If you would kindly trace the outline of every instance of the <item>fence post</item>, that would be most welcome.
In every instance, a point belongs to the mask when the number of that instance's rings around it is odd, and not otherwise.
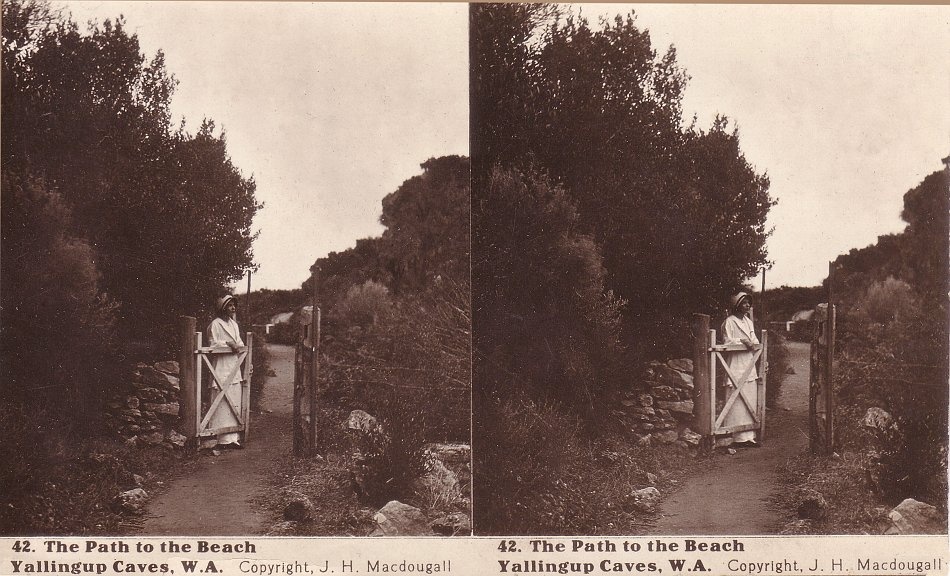
[[[197,438],[197,412],[199,408],[196,404],[196,359],[194,347],[195,343],[196,321],[195,317],[184,316],[180,318],[179,343],[180,347],[179,360],[180,397],[181,406],[180,417],[183,434],[190,439]]]
[[[693,314],[691,325],[691,332],[693,339],[694,420],[696,431],[706,437],[710,437],[712,426],[710,419],[710,381],[708,344],[710,316],[703,314]]]
[[[762,340],[761,344],[762,348],[760,365],[762,369],[758,385],[757,396],[757,404],[756,409],[758,414],[761,415],[758,440],[763,443],[765,438],[766,422],[767,384],[769,364],[768,363],[768,332],[762,329]]]
[[[826,343],[827,350],[825,356],[826,360],[825,371],[825,417],[826,421],[825,454],[830,455],[834,450],[834,416],[835,406],[834,383],[834,364],[836,321],[836,306],[829,302],[826,323]]]

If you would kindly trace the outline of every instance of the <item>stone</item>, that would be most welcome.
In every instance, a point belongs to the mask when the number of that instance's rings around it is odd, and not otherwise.
[[[652,446],[652,438],[651,434],[634,434],[635,444],[641,447],[648,447]]]
[[[121,493],[116,496],[114,501],[116,505],[121,511],[132,514],[142,514],[149,495],[141,488],[135,488]]]
[[[161,444],[164,440],[164,434],[160,432],[154,432],[146,434],[140,436],[142,442],[148,445],[156,445]]]
[[[672,359],[667,362],[667,366],[672,369],[681,372],[692,374],[694,370],[693,362],[692,359],[684,358],[678,359]]]
[[[180,383],[178,377],[159,371],[152,367],[148,366],[139,370],[141,381],[153,387],[159,388],[171,391],[180,392]]]
[[[913,499],[909,497],[891,510],[888,516],[893,524],[892,528],[899,534],[946,534],[947,524],[946,520],[934,506]]]
[[[679,439],[672,443],[674,445],[680,448],[685,449],[689,449],[690,445],[684,441],[680,439]]]
[[[651,407],[645,407],[641,406],[631,410],[632,413],[649,417],[653,417],[656,416],[656,411]]]
[[[671,443],[676,441],[679,436],[675,430],[665,430],[658,433],[653,434],[654,438],[659,442],[665,444]]]
[[[466,514],[460,513],[454,513],[442,517],[434,521],[431,526],[433,532],[443,536],[470,536],[472,532],[472,527],[471,520]]]
[[[660,408],[681,414],[692,415],[694,408],[694,403],[690,399],[685,401],[661,401],[657,402],[657,406]]]
[[[296,492],[287,492],[285,496],[286,503],[284,507],[283,516],[285,520],[301,522],[302,521],[308,521],[312,519],[314,510],[314,506],[310,499],[304,495]]]
[[[789,375],[793,375],[798,374],[793,366],[788,366],[785,371],[785,374]]]
[[[633,509],[647,513],[655,511],[656,506],[659,502],[661,496],[659,490],[653,486],[637,490],[628,495],[624,503],[624,508],[628,510]]]
[[[412,481],[411,488],[416,494],[425,495],[426,501],[444,502],[449,503],[457,501],[462,496],[458,478],[455,473],[447,468],[442,461],[433,457],[427,464],[427,472],[420,477]]]
[[[137,393],[138,398],[146,402],[155,403],[161,403],[165,401],[166,395],[160,390],[156,388],[147,386],[138,390]],[[133,406],[137,408],[139,406]]]
[[[695,432],[688,428],[684,428],[679,435],[679,439],[683,441],[687,444],[691,446],[698,446],[702,439],[702,435]]]
[[[652,407],[654,403],[654,397],[648,394],[639,394],[637,400],[640,406],[645,407]]]
[[[141,430],[140,426],[136,424],[129,424],[121,428],[123,433],[130,435],[138,434]]]
[[[347,429],[359,431],[366,433],[374,432],[379,430],[379,425],[376,418],[364,411],[359,409],[351,411],[344,425]]]
[[[129,448],[133,448],[137,446],[138,437],[136,436],[131,436],[124,441],[124,445]]]
[[[658,400],[676,400],[678,397],[674,389],[667,385],[659,385],[651,388],[651,393],[654,398]]]
[[[187,441],[187,437],[181,434],[174,430],[169,430],[166,436],[166,441],[175,446],[179,448],[183,448]]]
[[[158,371],[175,376],[179,376],[180,370],[179,363],[176,361],[160,361],[153,364],[153,368]]]
[[[642,431],[651,431],[655,429],[656,427],[655,425],[649,422],[642,422],[637,425],[637,428]]]
[[[172,403],[157,404],[145,403],[143,408],[154,412],[159,415],[164,416],[179,417],[180,406],[178,402],[170,402]]]
[[[623,399],[619,402],[624,406],[627,407],[631,407],[638,406],[638,404],[635,400],[627,399]]]
[[[138,409],[140,406],[140,398],[137,396],[130,396],[125,397],[124,406],[129,409]]]
[[[459,464],[471,461],[471,445],[464,443],[434,443],[426,446],[426,450],[430,452],[437,458],[443,462],[449,464]]]
[[[145,480],[141,475],[136,474],[132,474],[132,483],[137,487],[141,487]]]
[[[816,491],[812,490],[806,490],[798,501],[797,513],[799,518],[813,520],[819,520],[823,518],[827,515],[828,504],[822,495]]]
[[[126,422],[134,422],[141,418],[142,414],[140,410],[131,408],[126,408],[119,411],[118,418]]]
[[[729,455],[736,455],[737,453],[737,451],[735,449],[731,448],[727,448],[725,452]]]
[[[377,525],[370,536],[421,536],[430,534],[430,529],[426,518],[418,508],[393,500],[388,503],[375,514],[373,518]]]
[[[896,427],[892,415],[878,407],[870,407],[867,411],[862,421],[864,427],[883,432]]]
[[[646,475],[647,480],[650,485],[654,485],[656,484],[658,480],[658,476],[657,475],[653,473],[647,472]]]

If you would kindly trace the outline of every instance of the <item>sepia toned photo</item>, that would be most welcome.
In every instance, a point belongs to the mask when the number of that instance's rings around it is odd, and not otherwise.
[[[278,535],[282,536],[471,535],[469,208],[467,18],[466,5],[155,2],[73,2],[13,0],[3,2],[3,358],[0,529],[4,535]]]
[[[924,534],[947,533],[947,298],[948,128],[945,9],[938,7],[476,4],[471,9],[473,219],[475,534],[609,535]]]
[[[871,575],[946,574],[950,255],[950,12],[946,6],[551,3],[2,0],[0,159],[0,576],[70,574],[549,574]]]

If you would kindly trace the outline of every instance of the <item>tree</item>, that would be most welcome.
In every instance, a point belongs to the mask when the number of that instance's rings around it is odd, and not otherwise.
[[[71,213],[60,196],[49,191],[42,180],[21,178],[4,170],[2,176],[2,260],[4,264],[0,293],[3,327],[0,345],[4,362],[4,375],[0,391],[0,398],[17,401],[40,400],[57,416],[64,407],[71,410],[68,421],[82,424],[96,419],[92,410],[103,397],[102,381],[110,374],[113,306],[98,289],[99,274],[95,267],[96,253],[85,239],[70,236]]]
[[[537,171],[495,168],[487,186],[476,200],[472,271],[474,282],[474,334],[476,378],[481,389],[502,391],[511,385],[532,391],[536,397],[557,399],[591,417],[609,396],[611,385],[616,382],[615,366],[621,349],[618,341],[620,301],[604,290],[605,272],[599,250],[590,237],[576,232],[577,211],[566,192]]]
[[[764,225],[768,210],[774,203],[768,193],[768,178],[757,173],[742,155],[737,130],[728,131],[728,120],[719,117],[708,131],[682,127],[682,97],[688,77],[679,67],[673,47],[661,56],[653,48],[648,31],[639,29],[634,15],[601,21],[598,27],[559,10],[501,5],[477,5],[472,8],[473,115],[474,197],[483,195],[493,165],[519,167],[535,162],[576,204],[578,228],[600,247],[607,272],[606,286],[630,303],[624,311],[625,340],[635,354],[658,355],[671,352],[690,313],[711,311],[768,261],[764,245],[769,232]],[[485,225],[476,218],[474,228]]]
[[[87,240],[95,249],[100,288],[114,299],[123,340],[160,341],[174,338],[174,318],[183,313],[192,315],[252,266],[250,222],[260,206],[254,199],[255,181],[245,178],[228,160],[224,136],[213,136],[214,124],[206,121],[195,137],[172,127],[169,103],[177,82],[166,69],[161,51],[147,62],[134,35],[127,34],[123,18],[92,25],[83,34],[75,23],[55,16],[43,2],[15,0],[3,3],[3,74],[2,166],[12,174],[41,177],[49,191],[59,195],[72,213],[70,234]]]
[[[419,290],[438,276],[447,275],[457,280],[468,274],[470,255],[470,164],[468,159],[457,155],[428,160],[422,164],[423,173],[407,180],[394,192],[383,198],[380,222],[387,228],[381,238],[382,255],[391,276],[391,287],[396,295],[406,289]]]

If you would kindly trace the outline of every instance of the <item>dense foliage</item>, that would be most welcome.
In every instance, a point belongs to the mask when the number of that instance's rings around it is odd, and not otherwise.
[[[842,446],[847,449],[868,448],[872,450],[870,477],[883,498],[894,503],[910,496],[944,508],[946,502],[948,375],[948,329],[947,276],[948,210],[950,187],[945,170],[928,175],[921,184],[905,194],[902,218],[908,223],[904,232],[880,237],[877,244],[842,255],[835,262],[835,299],[839,306],[839,374],[836,382],[843,412],[838,418]],[[897,427],[870,437],[856,425],[869,407],[881,407],[893,416]]]
[[[479,448],[475,451],[476,531],[496,533],[623,531],[631,516],[610,507],[616,495],[608,488],[585,497],[592,484],[605,487],[628,472],[589,457],[612,430],[609,407],[645,359],[689,355],[689,318],[696,312],[715,314],[727,297],[767,263],[765,218],[774,202],[768,192],[769,181],[743,157],[737,131],[722,117],[706,130],[683,123],[681,101],[688,77],[677,65],[675,49],[659,55],[633,15],[591,24],[554,4],[476,4],[470,8],[473,247],[475,390],[473,421]]]
[[[176,82],[166,69],[161,51],[148,61],[141,52],[136,35],[127,33],[122,18],[91,24],[85,32],[38,0],[14,0],[3,3],[2,169],[3,173],[3,349],[5,364],[3,391],[13,397],[25,397],[27,390],[46,387],[70,390],[62,404],[71,404],[79,398],[94,404],[112,380],[102,373],[112,356],[146,354],[152,358],[172,353],[178,315],[197,315],[252,265],[250,221],[258,209],[253,179],[245,178],[229,160],[223,135],[215,135],[214,123],[206,120],[195,136],[172,126],[169,106]]]
[[[472,8],[472,97],[475,203],[484,192],[494,166],[536,166],[561,187],[577,207],[577,231],[590,236],[603,258],[607,287],[629,303],[623,313],[625,337],[634,355],[657,355],[675,350],[684,321],[692,312],[710,312],[765,263],[766,214],[774,202],[768,194],[768,179],[748,164],[739,147],[738,134],[724,118],[718,118],[708,130],[683,126],[681,102],[687,78],[677,64],[674,48],[658,56],[647,31],[638,28],[634,15],[603,21],[595,27],[550,5],[474,5]],[[476,231],[500,215],[490,203],[473,217]]]
[[[223,134],[216,137],[214,123],[206,120],[195,136],[171,125],[170,101],[176,82],[166,69],[161,51],[148,61],[141,52],[136,35],[127,33],[122,18],[89,25],[85,33],[74,23],[51,12],[44,3],[32,0],[16,0],[3,3],[3,169],[15,179],[40,179],[73,212],[69,234],[93,247],[100,292],[108,293],[113,302],[122,340],[140,340],[160,345],[181,314],[195,315],[252,265],[250,222],[260,206],[254,198],[255,184],[230,163]],[[4,243],[5,263],[19,257]],[[15,305],[3,308],[7,314],[17,314]]]

